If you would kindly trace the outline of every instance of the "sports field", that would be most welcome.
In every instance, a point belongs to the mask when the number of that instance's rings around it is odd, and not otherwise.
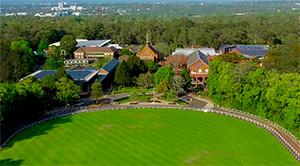
[[[165,109],[133,109],[124,111],[126,110],[103,111],[77,114],[48,121],[25,130],[16,136],[0,153],[1,165],[66,165],[136,165],[299,165],[298,161],[292,157],[284,147],[270,134],[263,129],[257,127],[244,121],[211,113],[205,113],[201,112]]]

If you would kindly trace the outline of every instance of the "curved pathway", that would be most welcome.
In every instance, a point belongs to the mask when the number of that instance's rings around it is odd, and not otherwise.
[[[48,120],[54,119],[60,117],[79,113],[84,112],[101,111],[108,110],[122,109],[137,108],[172,108],[179,109],[190,110],[215,113],[227,116],[233,117],[247,121],[267,130],[277,138],[287,149],[296,159],[300,161],[300,143],[295,136],[294,136],[286,130],[278,125],[270,121],[261,118],[255,115],[249,114],[242,112],[238,111],[234,111],[222,108],[214,107],[213,108],[211,104],[207,103],[203,106],[205,107],[189,106],[163,105],[150,105],[152,104],[144,105],[133,105],[135,106],[128,105],[124,106],[120,105],[108,105],[94,108],[82,107],[63,109],[59,111],[53,112],[38,120],[22,127],[10,135],[5,141],[1,142],[1,148],[5,146],[8,141],[21,131],[34,125],[42,122]],[[196,99],[199,100],[201,99]]]

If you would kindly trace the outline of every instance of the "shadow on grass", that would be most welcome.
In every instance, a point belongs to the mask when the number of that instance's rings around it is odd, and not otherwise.
[[[20,164],[24,161],[22,159],[16,160],[14,160],[10,158],[6,159],[0,160],[0,165],[3,166],[17,166],[22,165]]]
[[[12,138],[5,146],[4,149],[10,148],[11,147],[16,143],[23,140],[30,139],[34,137],[44,135],[48,133],[48,131],[49,131],[59,125],[71,122],[72,120],[72,116],[65,116],[59,118],[43,122],[41,124],[37,124],[29,128],[25,129]]]

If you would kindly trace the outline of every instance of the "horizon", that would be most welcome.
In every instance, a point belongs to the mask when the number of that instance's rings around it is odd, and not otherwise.
[[[293,1],[298,2],[295,0],[187,0],[189,1],[183,0],[138,0],[2,0],[1,2],[2,6],[4,4],[19,4],[17,5],[32,3],[56,3],[60,2],[75,3],[84,3],[88,4],[97,3],[101,4],[102,3],[111,3],[109,4],[118,3],[163,3],[199,3],[203,2],[210,3],[226,3],[235,1],[246,2],[273,2],[284,1],[288,1],[292,2]]]

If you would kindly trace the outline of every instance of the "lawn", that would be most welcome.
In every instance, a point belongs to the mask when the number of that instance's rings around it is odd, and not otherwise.
[[[134,101],[147,101],[151,100],[152,96],[146,95],[142,95],[140,96],[132,97],[128,97],[117,100],[115,101],[121,104]]]
[[[113,94],[122,93],[141,93],[152,92],[152,91],[151,89],[147,89],[139,87],[125,87],[123,88],[117,88],[113,90]]]
[[[247,122],[211,113],[164,109],[133,109],[129,110],[102,111],[77,114],[48,121],[25,130],[16,136],[0,153],[1,165],[99,165],[194,165],[297,165],[299,164],[277,140],[270,133]]]

